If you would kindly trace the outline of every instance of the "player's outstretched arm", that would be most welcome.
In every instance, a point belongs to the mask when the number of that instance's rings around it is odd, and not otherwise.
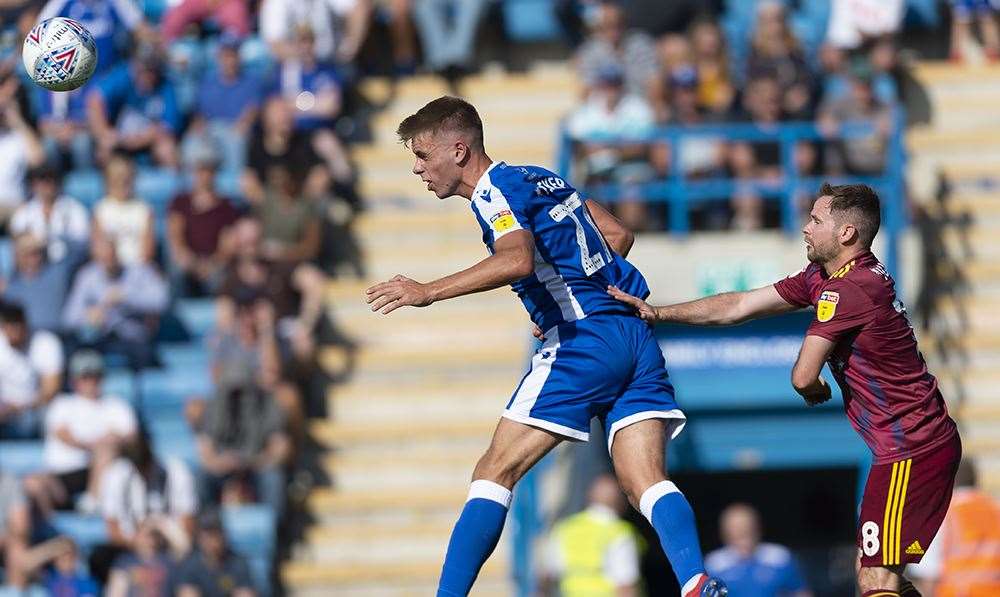
[[[608,291],[611,296],[634,307],[641,318],[650,322],[678,323],[701,326],[722,326],[739,324],[749,320],[791,311],[798,308],[784,300],[772,285],[748,291],[723,293],[688,302],[665,306],[652,306],[640,299],[611,286]]]
[[[535,249],[532,234],[526,230],[520,230],[504,235],[494,243],[494,254],[467,269],[429,283],[420,283],[401,275],[366,289],[366,302],[371,305],[371,310],[387,314],[402,306],[424,307],[438,301],[490,290],[508,285],[532,274],[534,270],[534,255]]]
[[[831,388],[820,375],[824,365],[835,346],[834,341],[815,335],[806,335],[798,357],[792,371],[791,379],[793,387],[805,400],[808,405],[813,406],[825,402],[831,398]]]
[[[584,202],[599,231],[613,251],[626,258],[634,243],[634,234],[616,217],[593,200],[588,199]]]

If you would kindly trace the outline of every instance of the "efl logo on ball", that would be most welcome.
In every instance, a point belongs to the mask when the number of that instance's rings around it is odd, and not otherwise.
[[[55,17],[38,23],[27,35],[23,43],[22,57],[26,71],[34,82],[44,88],[55,91],[69,91],[80,87],[93,75],[97,62],[97,50],[91,33],[77,21],[62,17]]]

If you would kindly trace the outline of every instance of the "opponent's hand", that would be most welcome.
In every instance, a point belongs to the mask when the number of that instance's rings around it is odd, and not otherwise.
[[[832,389],[823,377],[818,378],[819,386],[817,390],[808,394],[801,394],[804,400],[808,406],[816,406],[830,400],[832,397]]]
[[[641,299],[624,292],[613,286],[609,286],[607,292],[614,298],[634,308],[638,316],[646,322],[653,323],[657,321],[656,317],[656,313],[653,307]]]
[[[402,306],[426,307],[433,302],[428,285],[420,283],[401,275],[397,275],[388,281],[377,284],[366,290],[366,302],[371,305],[371,310],[375,312],[381,310],[381,314],[387,314]]]

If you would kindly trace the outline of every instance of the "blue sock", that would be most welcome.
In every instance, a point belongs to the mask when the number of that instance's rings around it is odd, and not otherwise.
[[[482,566],[494,550],[500,538],[512,496],[511,491],[498,484],[484,480],[476,480],[471,483],[468,499],[451,535],[438,587],[437,597],[465,597],[469,592]]]
[[[640,509],[657,533],[663,548],[679,582],[683,586],[681,595],[686,595],[698,582],[705,570],[693,511],[685,497],[671,481],[662,481],[647,489],[642,495],[640,501]]]

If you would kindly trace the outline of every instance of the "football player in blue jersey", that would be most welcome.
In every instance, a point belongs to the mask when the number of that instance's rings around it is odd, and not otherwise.
[[[724,597],[728,592],[723,583],[706,576],[692,509],[683,495],[666,476],[665,443],[682,431],[686,418],[675,401],[662,353],[650,328],[627,306],[606,294],[608,285],[623,286],[642,297],[650,293],[643,277],[625,258],[634,236],[603,208],[582,198],[565,180],[544,168],[496,163],[485,153],[482,122],[474,107],[460,98],[442,97],[431,102],[399,124],[398,135],[415,155],[414,171],[440,199],[458,195],[469,200],[490,255],[472,267],[432,282],[421,283],[400,275],[366,290],[371,310],[387,314],[402,306],[428,306],[434,302],[512,285],[544,339],[503,413],[489,448],[476,465],[467,501],[452,533],[439,583],[438,596],[467,596],[479,571],[499,540],[515,484],[537,461],[564,439],[587,441],[592,417],[601,419],[617,477],[631,504],[642,512],[655,529],[686,597]]]

